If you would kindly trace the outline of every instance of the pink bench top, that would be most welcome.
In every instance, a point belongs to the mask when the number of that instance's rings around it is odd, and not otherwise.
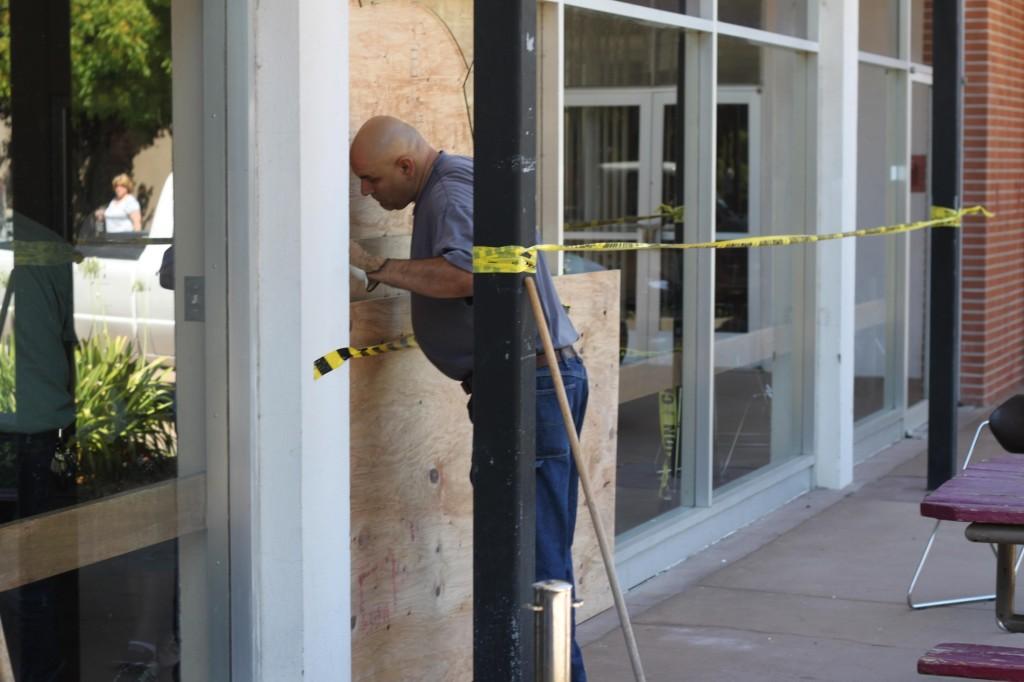
[[[1024,649],[1008,647],[957,643],[945,643],[937,646],[918,660],[918,674],[988,680],[996,680],[1012,682],[1024,682]]]
[[[1011,456],[998,457],[989,461],[972,463],[966,470],[931,493],[921,502],[921,515],[943,520],[1011,525],[1024,525],[1024,456]]]

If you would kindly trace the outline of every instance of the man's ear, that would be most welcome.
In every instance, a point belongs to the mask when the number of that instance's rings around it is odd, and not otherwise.
[[[409,156],[402,156],[397,159],[396,164],[403,175],[411,178],[415,169],[415,162]]]

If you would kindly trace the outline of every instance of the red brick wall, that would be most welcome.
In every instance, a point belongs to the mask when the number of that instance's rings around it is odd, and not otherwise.
[[[925,0],[923,14],[923,40],[922,44],[923,56],[923,63],[932,65],[933,24],[933,0]]]
[[[1024,383],[1024,195],[1024,3],[1020,0],[965,0],[965,64],[967,80],[964,97],[964,152],[963,165],[964,205],[983,204],[997,214],[995,218],[967,220],[963,237],[963,288],[961,370],[961,400],[971,404],[993,404]]]

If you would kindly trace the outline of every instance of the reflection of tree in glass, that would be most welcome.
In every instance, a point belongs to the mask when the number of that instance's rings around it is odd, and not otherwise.
[[[170,0],[71,0],[72,101],[71,106],[72,149],[78,180],[74,198],[75,225],[99,205],[105,205],[110,198],[110,179],[119,174],[131,172],[134,157],[171,126],[171,83]],[[0,120],[9,125],[11,110],[11,69],[9,4],[0,4]],[[140,188],[137,193],[144,210],[151,188]],[[8,157],[7,150],[2,150],[4,159]]]

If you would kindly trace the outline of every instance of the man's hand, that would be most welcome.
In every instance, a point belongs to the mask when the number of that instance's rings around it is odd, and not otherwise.
[[[350,240],[350,264],[369,274],[375,273],[382,268],[388,259],[383,257],[371,254],[365,250],[354,240]]]

